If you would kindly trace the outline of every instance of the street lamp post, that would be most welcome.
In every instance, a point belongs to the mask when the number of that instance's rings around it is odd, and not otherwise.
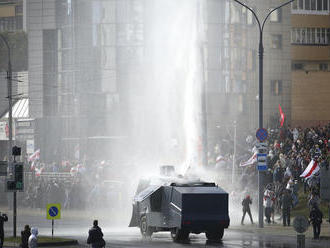
[[[12,73],[11,56],[11,52],[9,44],[6,38],[0,33],[0,37],[6,46],[8,51],[8,67],[7,82],[8,100],[9,104],[8,123],[9,135],[8,154],[8,166],[10,166],[12,161],[12,109]],[[17,210],[16,191],[14,191],[13,200],[13,226],[14,224],[13,231],[13,236],[16,237],[16,222]],[[9,169],[13,174],[13,167]]]
[[[289,4],[296,0],[291,0],[286,2],[270,11],[265,18],[262,23],[262,25],[259,19],[254,11],[249,7],[245,4],[237,0],[232,0],[241,5],[250,11],[251,11],[256,20],[258,24],[259,32],[259,128],[263,128],[263,55],[264,51],[263,44],[263,31],[265,23],[268,18],[271,14],[272,13],[278,9]],[[263,176],[262,172],[258,171],[258,187],[259,191],[258,200],[259,224],[259,228],[263,228],[263,187],[262,189],[263,181]]]
[[[232,185],[234,182],[235,172],[236,156],[236,151],[237,135],[237,123],[238,122],[234,121],[234,139],[233,137],[234,143],[233,159],[232,168]]]

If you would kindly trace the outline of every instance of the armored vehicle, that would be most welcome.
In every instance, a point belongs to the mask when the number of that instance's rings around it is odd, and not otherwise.
[[[161,183],[157,185],[150,184],[150,181],[141,181],[133,201],[133,213],[129,227],[139,227],[143,237],[150,236],[155,232],[164,231],[170,231],[173,241],[179,241],[188,239],[189,233],[193,233],[197,234],[205,232],[207,239],[217,241],[221,240],[223,236],[225,228],[228,228],[230,222],[228,212],[228,194],[214,183],[203,182],[199,181],[195,182],[188,182],[181,180],[171,181],[171,177],[160,181]]]

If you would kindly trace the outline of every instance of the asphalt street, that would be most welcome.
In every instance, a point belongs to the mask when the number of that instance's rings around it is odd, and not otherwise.
[[[105,239],[107,243],[107,247],[196,247],[261,247],[287,248],[296,247],[296,237],[291,227],[285,230],[280,226],[275,229],[264,228],[262,231],[258,231],[256,226],[246,225],[245,226],[231,225],[230,228],[225,230],[225,234],[221,243],[209,243],[206,239],[204,234],[195,235],[191,234],[189,240],[184,243],[173,243],[169,233],[165,232],[153,234],[152,239],[143,239],[138,228],[129,228],[123,224],[119,226],[106,219],[99,217],[99,223],[103,230]],[[68,237],[77,239],[80,247],[89,247],[86,243],[88,230],[92,223],[94,216],[87,215],[83,212],[66,212],[61,219],[55,221],[55,228],[54,232],[55,236]],[[17,233],[19,234],[25,224],[38,227],[40,235],[51,235],[51,221],[46,219],[46,211],[32,211],[20,210],[17,225]],[[330,240],[313,241],[309,236],[306,240],[306,247],[316,248],[321,247],[330,247]],[[6,235],[11,236],[13,231],[12,226],[12,217],[9,211],[9,221],[5,225]]]

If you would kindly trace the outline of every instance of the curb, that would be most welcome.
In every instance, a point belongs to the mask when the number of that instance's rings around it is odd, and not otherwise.
[[[63,246],[67,246],[78,245],[79,244],[77,240],[70,240],[68,241],[50,242],[44,242],[38,243],[38,247],[50,247]],[[17,243],[11,242],[7,242],[5,243],[4,243],[3,247],[17,247],[20,245]]]
[[[38,247],[42,247],[57,246],[63,246],[78,245],[78,241],[76,240],[71,240],[69,241],[52,242],[46,242],[38,243]]]

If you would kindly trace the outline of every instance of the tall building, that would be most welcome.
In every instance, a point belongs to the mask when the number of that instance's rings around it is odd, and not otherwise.
[[[329,96],[330,92],[329,81],[330,83],[330,0],[297,0],[292,4],[291,13],[291,20],[292,24],[291,33],[291,47],[292,69],[292,117],[291,122],[293,126],[312,126],[326,123],[330,121],[330,100]]]
[[[0,0],[0,32],[9,44],[11,57],[12,73],[12,97],[11,95],[13,106],[12,110],[13,124],[13,137],[16,145],[25,147],[23,137],[19,135],[16,138],[15,126],[17,120],[29,117],[28,116],[28,97],[27,95],[28,79],[26,52],[25,34],[21,31],[26,31],[26,17],[25,12],[26,0],[14,0],[10,1],[6,0]],[[8,50],[2,39],[0,39],[1,54],[0,75],[0,157],[2,161],[6,155],[7,158],[8,150],[9,131],[8,114],[9,109],[8,98]]]
[[[7,31],[27,30],[26,29],[26,21],[24,13],[25,9],[25,1],[21,0],[10,0],[12,1],[5,0],[1,0],[0,3],[0,32]]]
[[[180,1],[180,9],[175,1],[133,0],[32,0],[27,2],[27,23],[29,43],[30,114],[36,121],[36,147],[44,149],[40,155],[49,160],[60,158],[82,158],[86,154],[117,156],[119,146],[126,146],[128,154],[138,149],[143,158],[145,151],[152,150],[151,155],[155,157],[170,146],[177,151],[176,144],[185,131],[183,112],[185,94],[181,94],[186,82],[196,80],[195,67],[203,70],[205,82],[209,139],[215,138],[218,132],[225,132],[217,126],[232,125],[235,120],[242,127],[253,129],[258,126],[258,53],[258,29],[251,13],[238,4],[228,0],[224,1],[212,0],[202,1],[200,7],[193,6],[200,1]],[[271,16],[265,27],[264,38],[265,57],[264,64],[264,119],[265,127],[269,126],[277,114],[279,103],[288,114],[290,107],[290,45],[289,41],[290,19],[289,8],[284,8]],[[189,22],[203,22],[207,34],[194,58],[186,46],[196,45],[192,39],[196,38],[191,34],[196,31],[188,29]],[[275,0],[249,1],[253,9],[264,14],[279,3]],[[202,68],[198,63],[192,66],[188,76],[182,72],[192,65],[186,62],[188,57],[194,60],[201,55],[203,62]],[[191,12],[198,11],[201,6],[205,7],[203,19]],[[186,25],[189,32],[182,32],[176,25]],[[159,145],[153,145],[153,140],[158,140]]]
[[[116,149],[127,133],[127,114],[128,110],[127,85],[132,84],[135,76],[132,71],[136,58],[136,53],[141,53],[140,35],[141,31],[141,14],[140,1],[96,0],[53,0],[47,1],[35,0],[27,2],[27,15],[29,47],[29,78],[31,83],[29,88],[31,116],[36,119],[36,148],[41,148],[42,159],[50,161],[60,159],[84,159],[85,156],[116,157],[119,153]]]
[[[208,121],[209,141],[222,133],[227,133],[230,129],[233,134],[234,121],[237,121],[238,129],[256,130],[258,126],[258,101],[259,89],[258,82],[259,63],[258,54],[259,32],[255,18],[250,11],[233,1],[227,1],[207,0],[207,38],[206,42],[207,52],[207,64],[206,68],[207,80]],[[263,103],[263,113],[264,127],[278,127],[279,103],[289,118],[291,105],[290,98],[291,94],[290,63],[290,7],[286,6],[274,12],[270,16],[264,26],[263,39],[264,52]],[[245,1],[245,3],[255,11],[261,22],[270,11],[279,5],[278,1],[271,0]]]

